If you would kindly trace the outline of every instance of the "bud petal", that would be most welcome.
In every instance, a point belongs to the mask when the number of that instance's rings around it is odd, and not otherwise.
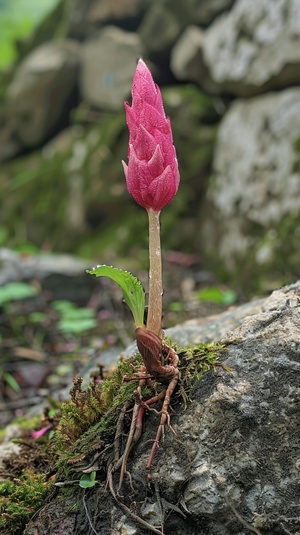
[[[129,130],[128,167],[123,161],[123,166],[128,190],[135,200],[147,210],[151,209],[158,212],[169,203],[177,192],[180,179],[175,149],[173,141],[170,119],[165,115],[161,93],[158,87],[154,82],[150,71],[140,58],[134,76],[132,90],[132,106],[125,102],[126,119]]]

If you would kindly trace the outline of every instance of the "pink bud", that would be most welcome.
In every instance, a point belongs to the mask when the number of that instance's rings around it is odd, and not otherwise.
[[[129,192],[137,202],[147,210],[151,209],[158,213],[170,202],[177,192],[180,178],[179,174],[175,148],[173,142],[170,120],[165,114],[160,90],[154,82],[150,71],[144,62],[140,58],[133,78],[132,95],[132,107],[125,101],[126,118],[129,131],[128,166],[122,161],[125,174],[127,187]]]
[[[31,434],[34,439],[38,439],[42,436],[49,430],[53,428],[53,426],[52,424],[48,424],[48,425],[37,431],[32,431]]]

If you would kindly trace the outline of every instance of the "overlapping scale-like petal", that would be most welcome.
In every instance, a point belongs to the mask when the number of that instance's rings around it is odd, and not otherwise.
[[[165,115],[161,93],[158,87],[154,82],[150,71],[142,60],[139,60],[134,76],[132,90],[132,106],[125,102],[126,117],[129,133],[128,166],[123,162],[124,171],[128,190],[135,200],[147,210],[152,209],[157,212],[169,203],[177,192],[180,178],[179,174],[175,148],[173,144],[173,140],[170,119]]]

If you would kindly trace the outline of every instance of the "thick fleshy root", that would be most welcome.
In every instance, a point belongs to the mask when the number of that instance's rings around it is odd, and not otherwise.
[[[160,421],[146,468],[150,470],[156,450],[158,446],[166,424],[170,427],[171,431],[175,434],[170,424],[169,408],[171,397],[178,382],[179,378],[178,362],[179,358],[174,349],[163,343],[159,336],[145,327],[138,327],[136,330],[136,336],[138,348],[143,358],[144,364],[141,368],[141,372],[137,377],[129,378],[124,378],[125,381],[134,380],[138,380],[139,384],[135,391],[135,403],[133,408],[131,425],[124,453],[115,464],[114,471],[121,467],[118,491],[120,491],[125,473],[129,454],[135,444],[140,438],[142,431],[142,425],[145,409],[152,410],[160,414]],[[166,389],[147,401],[143,401],[141,391],[146,382],[151,381],[152,379],[168,385]],[[163,399],[163,403],[161,411],[157,411],[149,406]],[[152,479],[149,473],[148,479]]]
[[[175,372],[173,378],[169,384],[165,394],[163,405],[161,412],[161,418],[160,422],[154,442],[152,447],[148,462],[146,468],[146,469],[150,471],[154,456],[154,455],[158,446],[166,424],[167,423],[173,433],[176,434],[170,424],[170,416],[168,411],[170,403],[171,397],[178,382],[179,376],[179,370],[176,368],[174,368]],[[151,475],[148,473],[148,479],[151,479]]]

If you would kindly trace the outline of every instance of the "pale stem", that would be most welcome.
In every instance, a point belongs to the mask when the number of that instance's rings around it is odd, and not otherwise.
[[[160,233],[160,224],[159,220],[160,212],[156,212],[150,208],[148,211],[149,225],[149,296],[148,305],[147,328],[158,336],[162,338],[161,322],[162,324],[162,265],[161,256]]]

